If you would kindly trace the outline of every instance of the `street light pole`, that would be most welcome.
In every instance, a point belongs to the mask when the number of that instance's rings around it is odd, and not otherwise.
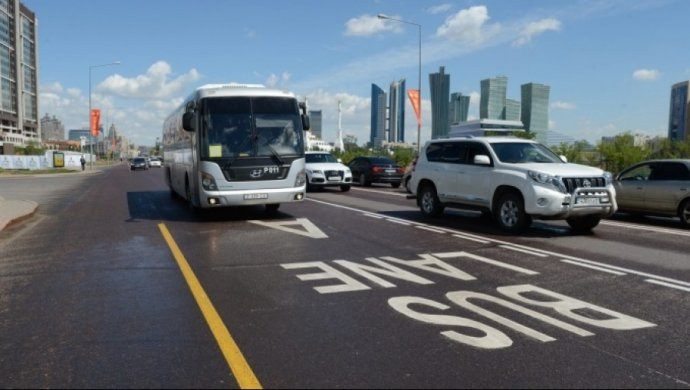
[[[418,53],[419,53],[418,60],[418,93],[420,116],[421,120],[421,103],[422,99],[421,90],[421,59],[422,55],[421,46],[421,31],[422,27],[421,24],[416,23],[400,19],[393,18],[389,16],[383,14],[379,14],[376,16],[380,19],[386,19],[408,24],[414,25],[418,27],[419,48]],[[421,132],[421,121],[422,120],[418,121],[417,136],[417,155],[419,156],[421,145],[420,146]]]
[[[97,65],[90,65],[89,68],[89,106],[88,117],[89,119],[87,123],[89,123],[89,129],[90,131],[91,115],[92,105],[91,94],[92,76],[91,78],[93,68],[102,67],[113,65],[118,65],[122,63],[119,61],[110,63]],[[94,138],[92,134],[91,135],[90,150],[89,169],[93,171],[93,146]]]

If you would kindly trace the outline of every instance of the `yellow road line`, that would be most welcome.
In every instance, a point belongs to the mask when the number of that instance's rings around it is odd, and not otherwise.
[[[210,328],[226,360],[241,389],[261,389],[262,387],[222,320],[213,305],[167,228],[162,222],[158,226],[174,257],[186,281]]]

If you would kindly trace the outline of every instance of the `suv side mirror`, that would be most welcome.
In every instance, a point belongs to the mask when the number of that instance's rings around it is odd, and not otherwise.
[[[195,131],[196,116],[194,113],[190,112],[186,112],[183,114],[182,121],[182,126],[184,130],[192,132]]]
[[[567,163],[568,161],[567,157],[565,155],[561,155],[559,156],[562,161],[562,162]]]
[[[343,162],[341,158],[339,158],[338,157],[337,162],[342,164]]]
[[[492,164],[491,163],[489,156],[485,155],[476,155],[474,158],[473,163],[476,165],[484,165],[488,166]]]

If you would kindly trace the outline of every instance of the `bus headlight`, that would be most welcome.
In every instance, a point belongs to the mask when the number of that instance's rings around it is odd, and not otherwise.
[[[205,172],[201,172],[201,180],[202,186],[205,190],[212,191],[217,191],[218,189],[217,185],[213,176]]]
[[[300,187],[305,185],[306,183],[306,177],[305,172],[304,170],[300,170],[297,174],[294,186],[296,187]]]

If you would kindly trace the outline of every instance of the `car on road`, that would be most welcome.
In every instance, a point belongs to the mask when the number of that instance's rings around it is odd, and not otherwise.
[[[334,156],[326,152],[310,151],[305,153],[305,170],[307,178],[307,188],[311,190],[315,188],[331,186],[339,186],[342,191],[349,191],[352,183],[352,176],[350,168],[338,161]]]
[[[616,189],[619,211],[635,214],[674,217],[679,217],[683,226],[690,227],[690,159],[669,159],[665,160],[651,160],[638,163],[624,169],[615,177],[614,184]]]
[[[158,168],[162,167],[162,163],[160,159],[155,157],[151,157],[149,161],[149,166],[152,167],[158,167]]]
[[[611,174],[598,168],[568,163],[545,146],[535,141],[513,137],[471,137],[431,140],[424,146],[413,171],[410,186],[422,213],[426,216],[436,216],[441,214],[446,206],[474,209],[491,216],[503,231],[518,232],[531,225],[532,218],[545,219],[565,219],[574,231],[589,231],[599,223],[601,218],[611,216],[617,209],[615,194]]]
[[[146,159],[142,157],[136,157],[134,158],[133,158],[130,164],[130,169],[133,171],[139,169],[147,170],[148,169],[148,165]]]
[[[348,165],[352,172],[353,180],[362,186],[369,186],[373,183],[389,183],[394,189],[400,186],[405,169],[401,167],[393,160],[387,157],[379,156],[361,156],[353,159]]]

